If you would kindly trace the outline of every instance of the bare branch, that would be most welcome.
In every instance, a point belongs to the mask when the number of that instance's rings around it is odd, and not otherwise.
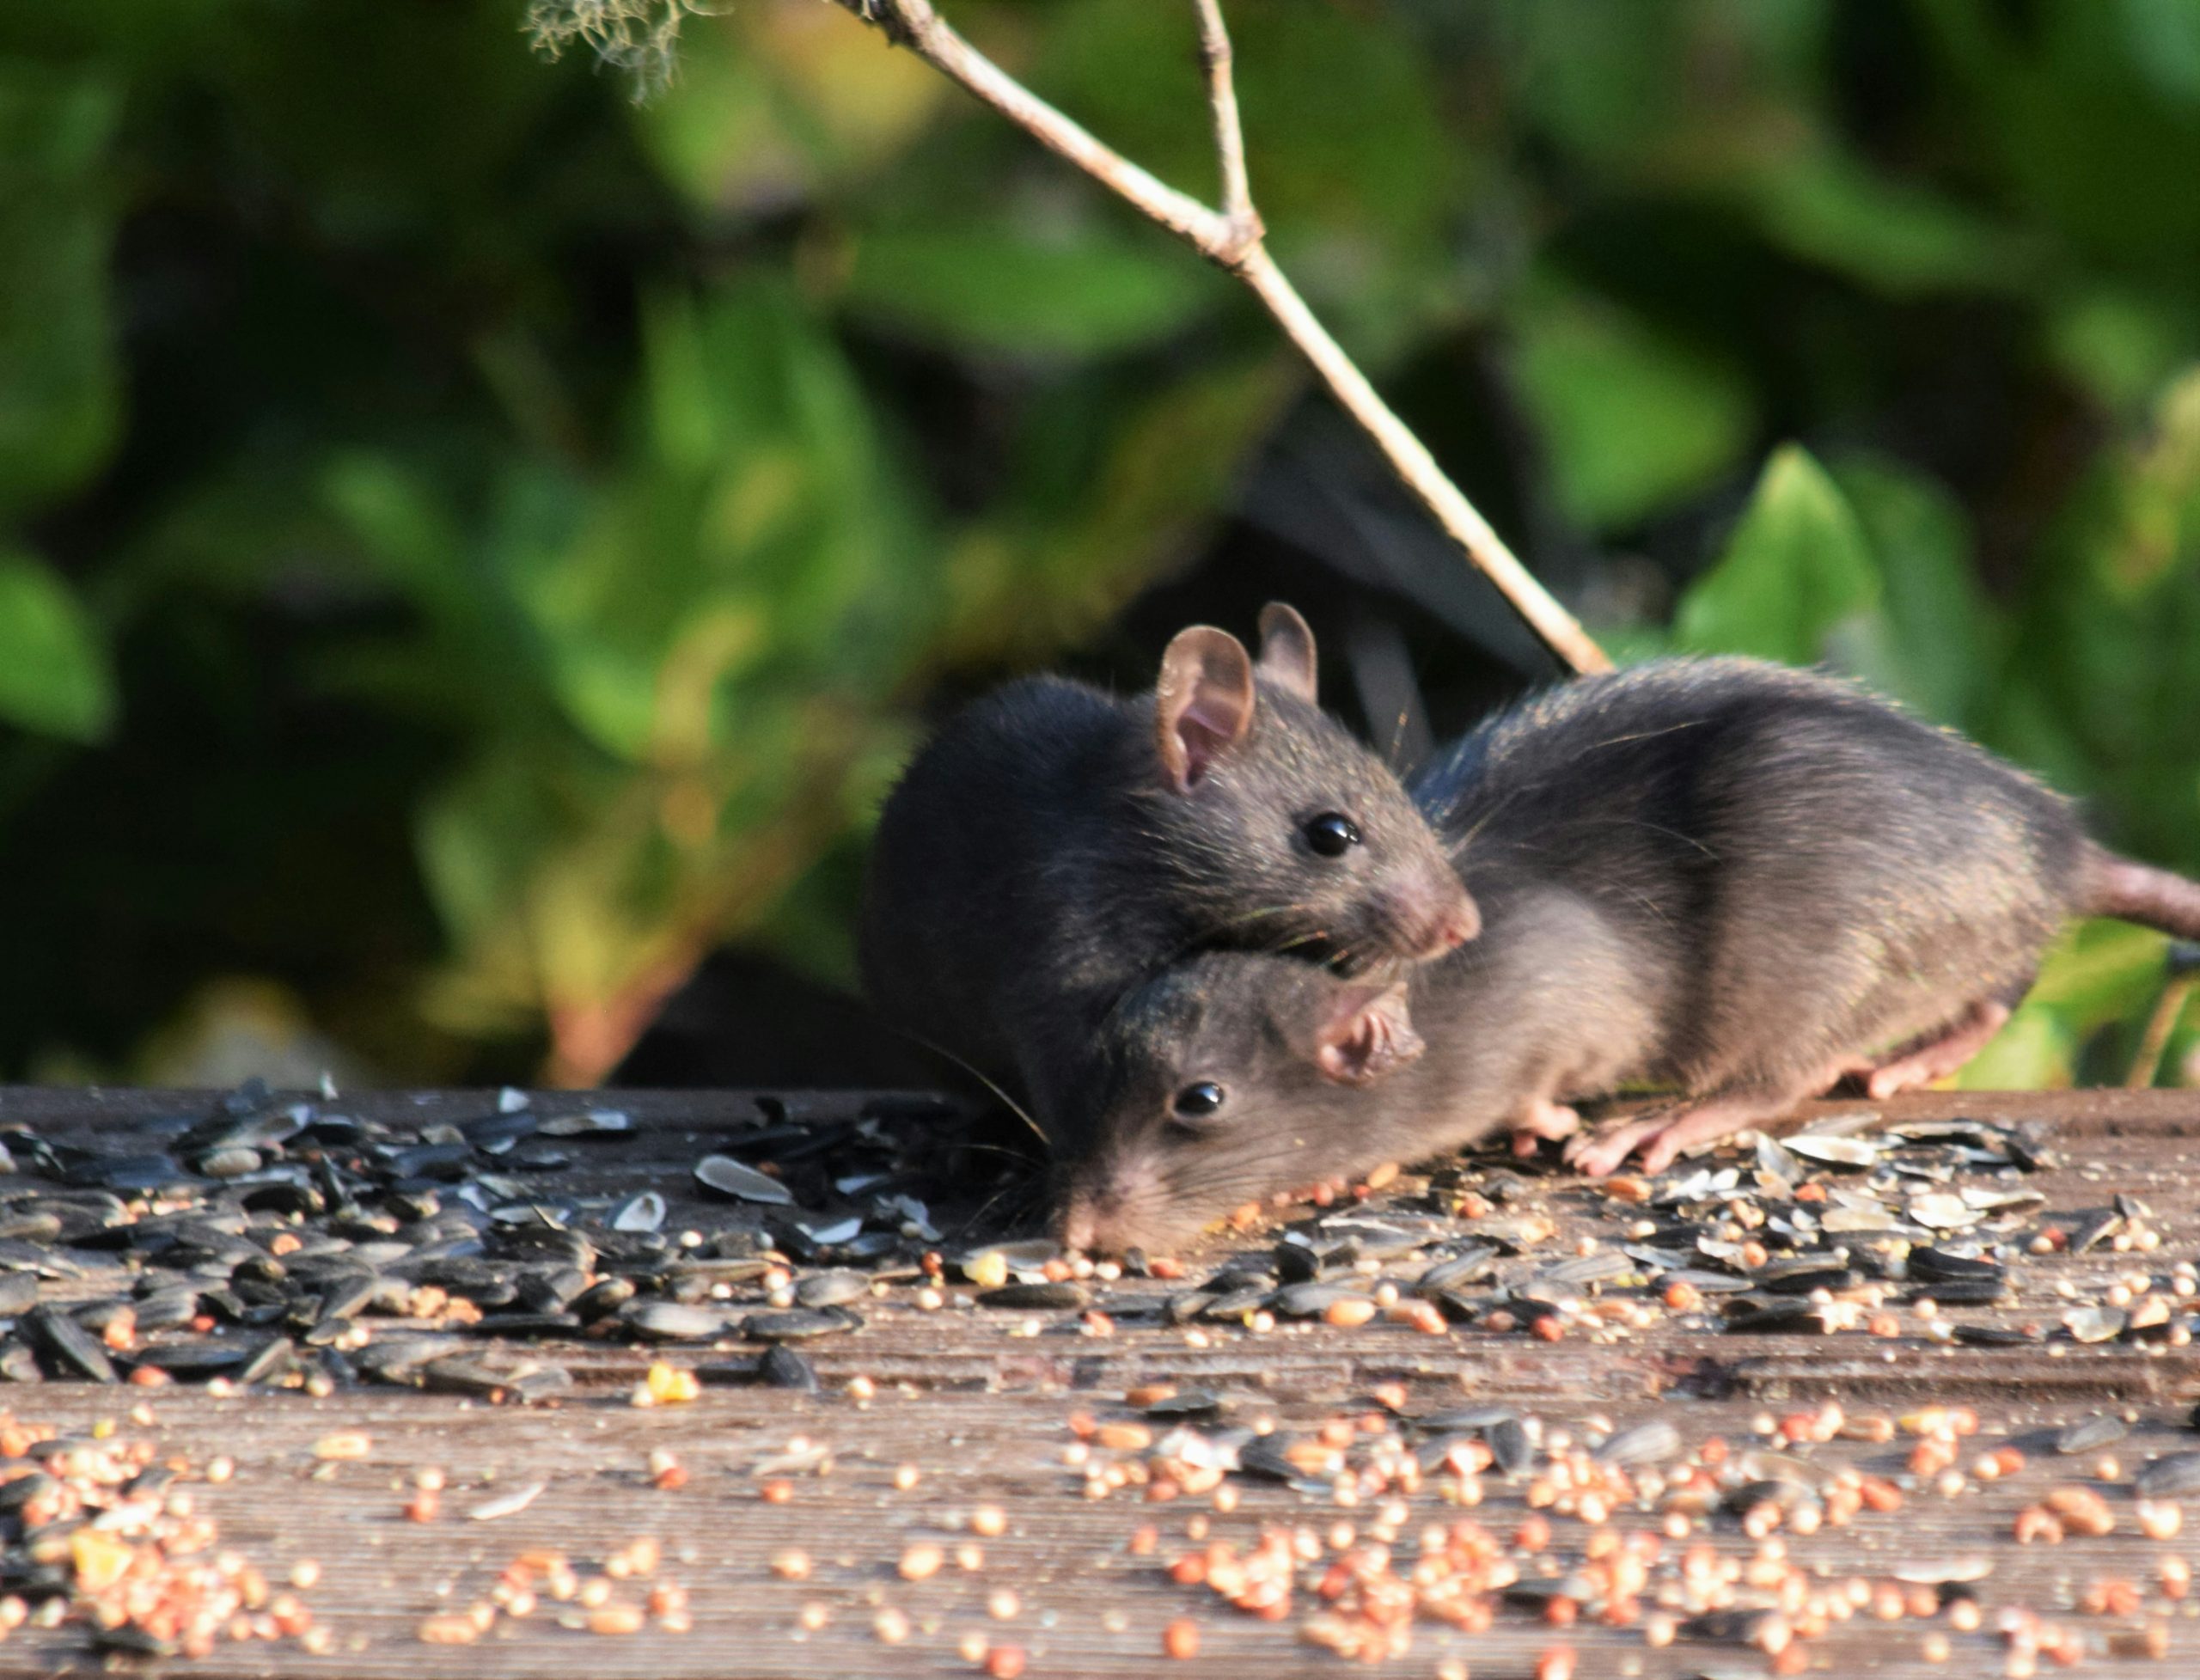
[[[1233,52],[1218,0],[1196,0],[1200,21],[1201,63],[1207,76],[1220,178],[1222,212],[1246,252],[1257,245],[1264,232],[1252,203],[1233,76]]]
[[[1213,260],[1221,261],[1231,243],[1225,219],[1208,207],[1160,181],[1031,93],[981,53],[939,15],[929,0],[834,0],[834,3],[879,28],[896,43],[906,46],[1060,155]]]
[[[1539,585],[1323,327],[1266,252],[1260,220],[1251,203],[1232,76],[1231,47],[1217,0],[1195,0],[1222,183],[1224,209],[1219,212],[1164,184],[1028,90],[981,54],[940,17],[930,0],[832,0],[923,58],[1147,216],[1246,282],[1339,402],[1376,443],[1399,476],[1548,647],[1573,670],[1584,673],[1611,669],[1611,663],[1577,620]]]
[[[1415,435],[1381,398],[1353,361],[1321,324],[1262,246],[1254,250],[1238,271],[1347,412],[1371,437],[1401,478],[1552,652],[1578,674],[1609,670],[1612,662],[1572,615],[1547,593],[1443,471]]]

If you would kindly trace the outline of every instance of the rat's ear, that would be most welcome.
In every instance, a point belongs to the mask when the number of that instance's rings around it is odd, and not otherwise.
[[[1420,1057],[1426,1047],[1409,1019],[1408,983],[1401,981],[1385,988],[1349,987],[1343,988],[1335,1009],[1318,1030],[1313,1060],[1324,1077],[1335,1083],[1355,1086],[1372,1085]]]
[[[1255,706],[1253,667],[1244,647],[1227,632],[1196,625],[1177,633],[1165,651],[1156,688],[1156,742],[1167,778],[1177,792],[1189,791],[1223,753],[1240,742],[1252,725]]]
[[[1261,675],[1307,704],[1317,704],[1317,653],[1314,635],[1302,616],[1286,602],[1273,602],[1265,606],[1260,616],[1261,645],[1258,664]]]

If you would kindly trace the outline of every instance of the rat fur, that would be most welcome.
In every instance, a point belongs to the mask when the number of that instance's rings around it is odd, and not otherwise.
[[[1952,1072],[1987,1040],[2026,989],[2047,944],[2073,915],[2111,915],[2200,938],[2200,883],[2111,854],[2087,838],[2069,803],[2011,766],[1836,679],[1745,659],[1668,660],[1568,684],[1499,713],[1427,768],[1414,785],[1486,917],[1476,944],[1384,991],[1219,957],[1161,979],[1121,1009],[1094,1056],[1092,1152],[1066,1172],[1064,1237],[1105,1246],[1150,1241],[1272,1191],[1456,1145],[1503,1126],[1527,1148],[1539,1137],[1569,1137],[1568,1160],[1588,1173],[1608,1173],[1634,1152],[1655,1172],[1688,1147],[1776,1115],[1850,1077],[1878,1097]],[[1673,1105],[1582,1137],[1571,1101],[1625,1085],[1658,1084],[1681,1093]],[[1194,1084],[1221,1087],[1225,1102],[1194,1116],[1175,1110]]]
[[[888,1018],[1021,1097],[1057,1148],[1079,1149],[1058,1078],[1080,1063],[1089,1036],[1125,991],[1171,960],[1210,946],[1292,950],[1352,972],[1428,959],[1474,936],[1479,918],[1437,838],[1391,771],[1317,707],[1313,635],[1292,609],[1276,602],[1263,611],[1258,660],[1222,630],[1195,626],[1171,640],[1154,691],[1127,699],[1056,677],[1011,682],[953,719],[914,761],[884,807],[872,851],[860,939],[866,988]]]

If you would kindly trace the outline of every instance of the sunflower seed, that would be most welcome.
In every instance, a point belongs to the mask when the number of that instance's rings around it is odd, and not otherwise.
[[[991,1308],[1018,1310],[1073,1309],[1085,1307],[1090,1300],[1089,1292],[1079,1283],[1065,1281],[1012,1284],[980,1292],[976,1298],[980,1305]]]
[[[760,1313],[750,1316],[742,1325],[741,1333],[749,1340],[774,1342],[810,1340],[833,1335],[845,1334],[861,1326],[863,1320],[842,1308],[816,1310],[799,1310]]]
[[[657,1300],[632,1301],[617,1317],[637,1337],[648,1341],[687,1341],[708,1340],[729,1334],[730,1325],[726,1313],[675,1302]]]
[[[1624,1428],[1610,1437],[1591,1455],[1597,1463],[1624,1467],[1660,1463],[1677,1456],[1683,1448],[1678,1432],[1670,1421],[1653,1420]]]
[[[630,1196],[613,1207],[604,1221],[612,1230],[623,1232],[652,1231],[661,1228],[667,1213],[667,1206],[663,1194],[651,1189]]]
[[[871,1280],[866,1274],[842,1270],[817,1274],[803,1279],[796,1286],[796,1298],[802,1305],[812,1308],[829,1308],[867,1298],[871,1292]]]
[[[494,1521],[519,1513],[533,1503],[547,1488],[547,1481],[535,1481],[474,1506],[468,1513],[469,1520],[479,1522]]]
[[[2184,1451],[2154,1458],[2141,1469],[2133,1483],[2139,1496],[2147,1499],[2171,1499],[2189,1497],[2200,1490],[2200,1451]]]
[[[795,1198],[785,1184],[729,1156],[709,1156],[694,1167],[693,1176],[700,1184],[721,1194],[751,1202],[791,1207]]]
[[[2090,1345],[2112,1341],[2123,1333],[2129,1323],[2129,1316],[2121,1310],[2099,1304],[2093,1304],[2074,1309],[2065,1315],[2062,1322],[2075,1341]]]
[[[2093,1451],[2122,1440],[2129,1434],[2129,1425],[2115,1414],[2101,1413],[2069,1424],[2055,1436],[2054,1451],[2062,1456],[2075,1456]]]
[[[33,1307],[19,1322],[31,1342],[45,1354],[50,1368],[55,1374],[87,1378],[99,1384],[114,1384],[119,1378],[104,1349],[73,1317],[55,1305]]]
[[[1498,1420],[1484,1431],[1484,1438],[1491,1451],[1497,1469],[1509,1479],[1522,1475],[1532,1466],[1536,1456],[1535,1448],[1520,1420],[1511,1416]]]

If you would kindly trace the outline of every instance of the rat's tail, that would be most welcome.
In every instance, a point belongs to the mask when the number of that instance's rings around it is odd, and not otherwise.
[[[2200,883],[2170,871],[2117,856],[2098,846],[2089,846],[2080,873],[2080,889],[2075,909],[2081,914],[2109,917],[2141,924],[2185,939],[2200,940]]]

